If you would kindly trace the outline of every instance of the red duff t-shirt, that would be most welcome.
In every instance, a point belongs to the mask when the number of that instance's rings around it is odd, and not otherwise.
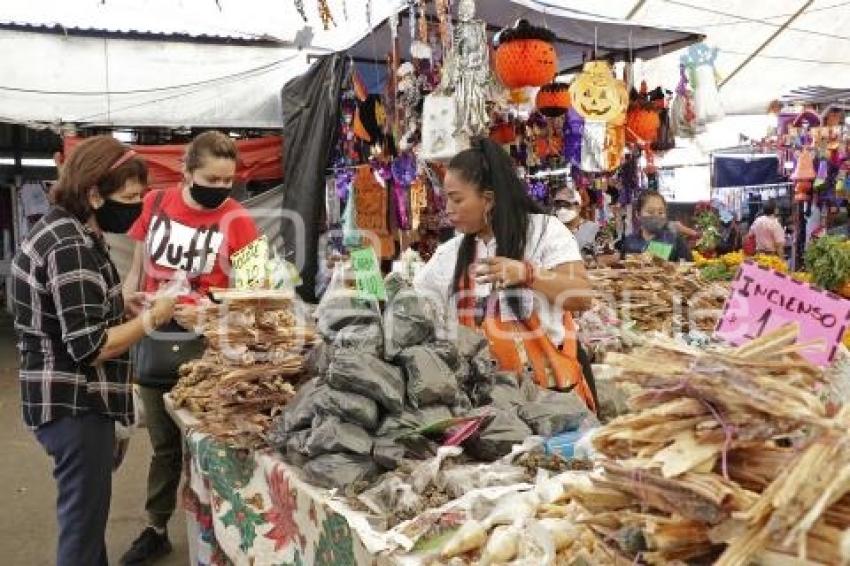
[[[158,195],[164,191],[152,191],[144,197],[142,214],[128,232],[129,237],[145,244],[142,291],[155,292],[163,285],[173,280],[176,271],[186,272],[194,296],[204,296],[211,287],[229,287],[230,256],[259,237],[256,226],[247,209],[230,197],[219,209],[202,211],[189,207],[184,201],[182,194],[183,186],[178,186],[165,190],[158,209],[154,210]]]

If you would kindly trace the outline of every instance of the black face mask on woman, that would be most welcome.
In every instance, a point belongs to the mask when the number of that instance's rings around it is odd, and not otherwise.
[[[192,199],[203,207],[209,209],[215,209],[221,206],[231,195],[231,189],[220,188],[205,186],[195,183],[190,187],[190,192]]]
[[[104,232],[117,233],[126,233],[132,226],[142,213],[142,203],[124,203],[106,198],[104,201],[104,205],[95,211],[95,215],[98,225]]]

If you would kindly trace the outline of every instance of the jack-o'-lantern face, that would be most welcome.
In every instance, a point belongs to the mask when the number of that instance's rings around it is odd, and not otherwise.
[[[570,95],[576,111],[586,119],[597,121],[612,122],[622,118],[628,105],[628,94],[623,83],[614,79],[609,65],[605,62],[586,62],[583,71],[573,82],[570,88]]]

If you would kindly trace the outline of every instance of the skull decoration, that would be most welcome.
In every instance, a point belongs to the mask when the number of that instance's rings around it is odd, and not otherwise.
[[[623,82],[615,79],[610,65],[604,61],[586,62],[582,71],[573,82],[570,88],[570,94],[573,106],[580,115],[589,120],[610,122],[622,119],[628,106],[629,100],[627,88]]]

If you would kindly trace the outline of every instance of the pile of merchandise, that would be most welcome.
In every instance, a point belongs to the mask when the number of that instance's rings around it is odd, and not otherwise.
[[[590,270],[588,274],[599,302],[617,310],[617,317],[622,323],[642,332],[660,331],[666,334],[687,333],[693,330],[711,333],[716,325],[729,292],[728,287],[722,284],[706,282],[691,265],[666,262],[648,255],[628,256],[621,267]]]
[[[263,436],[271,424],[271,420],[295,394],[294,386],[304,372],[306,352],[315,344],[316,334],[312,328],[298,326],[290,301],[271,303],[246,297],[199,310],[200,322],[194,327],[201,328],[208,346],[201,358],[183,365],[180,370],[180,379],[170,393],[176,407],[188,409],[198,421],[197,429],[239,448],[256,448],[264,445]]]
[[[815,391],[823,386],[824,374],[796,354],[796,329],[787,327],[736,350],[698,350],[658,340],[628,355],[613,354],[611,362],[621,370],[620,380],[641,388],[630,401],[633,412],[602,427],[592,438],[602,456],[594,473],[569,472],[553,477],[542,471],[536,482],[502,495],[494,507],[477,502],[455,510],[462,517],[443,530],[452,533],[436,552],[453,564],[486,564],[535,559],[540,564],[597,564],[604,565],[694,563],[745,564],[758,559],[771,564],[795,558],[809,564],[838,564],[847,558],[844,532],[850,525],[850,408],[843,408],[833,417]],[[403,532],[416,534],[416,521],[404,526]]]
[[[588,522],[603,536],[612,536],[618,553],[659,564],[675,560],[717,560],[717,564],[743,564],[765,553],[775,553],[826,564],[841,563],[841,532],[850,525],[850,509],[842,498],[850,491],[850,437],[847,432],[849,408],[830,418],[822,400],[813,392],[824,384],[822,372],[795,355],[796,328],[787,327],[735,350],[700,351],[657,342],[628,356],[613,355],[611,361],[623,371],[621,379],[642,387],[642,392],[631,399],[633,413],[612,421],[594,437],[595,447],[613,461],[601,461],[605,472],[597,485],[624,495],[626,504],[614,504]]]
[[[482,335],[461,327],[454,342],[437,340],[430,306],[412,291],[402,290],[391,299],[383,317],[372,307],[347,292],[336,293],[320,305],[318,330],[326,341],[314,351],[308,370],[314,376],[275,420],[268,441],[282,452],[288,461],[302,468],[309,482],[325,487],[362,488],[384,471],[396,469],[405,457],[423,459],[435,454],[442,444],[464,444],[469,454],[480,461],[494,461],[533,435],[552,436],[581,427],[591,415],[576,394],[542,391],[529,379],[497,370]]]
[[[777,256],[765,254],[758,254],[749,258],[739,251],[722,255],[718,258],[707,258],[694,251],[694,264],[700,271],[701,277],[706,281],[731,281],[746,258],[763,267],[769,268],[781,273],[788,273],[788,264]]]

